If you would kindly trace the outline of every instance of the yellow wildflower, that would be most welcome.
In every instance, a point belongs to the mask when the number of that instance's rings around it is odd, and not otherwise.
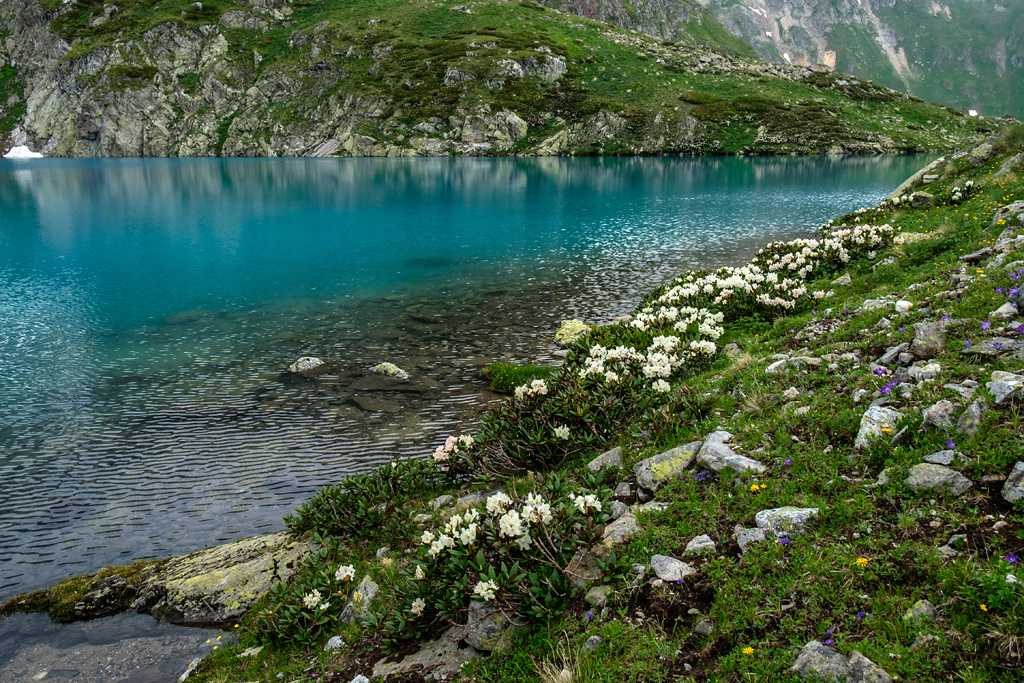
[[[855,563],[856,564],[861,567],[865,566],[869,563],[869,559],[861,557],[856,560]]]
[[[743,648],[742,652],[746,655],[750,655],[754,653],[754,648],[748,646],[744,648]]]
[[[981,610],[987,612],[988,610],[987,605],[985,604],[980,604],[979,606]]]

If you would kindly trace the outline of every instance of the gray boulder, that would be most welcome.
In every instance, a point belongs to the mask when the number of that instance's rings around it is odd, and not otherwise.
[[[991,226],[996,227],[1009,224],[1014,220],[1024,220],[1024,200],[1012,203],[997,210],[993,216]]]
[[[741,553],[746,553],[750,545],[754,543],[764,541],[766,537],[766,533],[764,529],[758,528],[745,528],[739,527],[733,531]]]
[[[288,371],[292,373],[299,374],[305,373],[316,369],[325,364],[323,360],[315,357],[301,357],[288,366]]]
[[[934,202],[934,198],[932,194],[925,192],[919,192],[912,193],[911,198],[911,206],[914,208],[927,208],[932,206]]]
[[[934,606],[930,601],[921,599],[917,601],[906,611],[902,617],[904,621],[917,621],[922,620],[933,621],[936,615],[936,610]]]
[[[924,458],[924,462],[938,465],[949,466],[955,464],[961,466],[967,463],[968,459],[964,456],[950,449],[936,452],[929,455]]]
[[[914,338],[910,346],[910,352],[920,359],[931,359],[945,348],[946,340],[945,326],[941,323],[931,322],[922,322],[913,324]]]
[[[610,524],[606,526],[602,537],[602,542],[606,545],[610,546],[615,545],[620,545],[628,541],[643,530],[636,518],[632,513],[627,513]]]
[[[998,153],[990,142],[984,142],[969,153],[968,160],[972,166],[981,166]]]
[[[588,604],[597,609],[603,608],[607,603],[608,598],[614,593],[614,587],[607,585],[593,586],[586,594],[584,599]]]
[[[971,437],[975,436],[980,428],[982,417],[986,403],[981,399],[977,399],[970,404],[962,415],[958,419],[955,427],[958,432],[964,433]]]
[[[1004,484],[1001,493],[1004,499],[1011,503],[1024,498],[1024,461],[1018,461],[1011,471]]]
[[[895,362],[901,353],[907,351],[910,347],[910,342],[905,342],[893,347],[889,347],[885,353],[879,358],[878,363],[885,365],[891,364]]]
[[[990,318],[998,320],[1009,320],[1018,316],[1019,312],[1017,308],[1010,302],[1007,302],[989,314]]]
[[[804,532],[804,528],[810,519],[818,515],[818,508],[800,508],[789,506],[779,508],[763,510],[755,514],[755,522],[757,527],[775,535],[796,535]]]
[[[865,413],[862,418],[854,446],[856,450],[861,450],[867,447],[872,440],[892,431],[902,415],[899,411],[882,406],[872,405]]]
[[[467,631],[467,626],[455,626],[444,633],[438,639],[423,643],[418,651],[397,662],[389,662],[390,656],[382,658],[375,665],[372,674],[375,680],[396,677],[412,672],[421,677],[432,677],[436,680],[449,680],[458,673],[462,664],[481,655],[477,650],[469,646],[459,647]]]
[[[993,371],[991,377],[991,381],[986,384],[993,396],[996,404],[1000,404],[1009,399],[1020,398],[1024,393],[1024,376],[1002,371]]]
[[[953,427],[953,415],[954,405],[949,400],[940,400],[928,408],[923,411],[923,427],[926,429],[949,429]]]
[[[697,460],[700,465],[717,473],[721,472],[727,468],[737,473],[750,472],[764,472],[767,468],[763,463],[748,457],[735,453],[725,442],[733,436],[728,432],[718,430],[707,437],[697,456]]]
[[[637,484],[650,491],[656,491],[664,481],[680,477],[693,462],[695,457],[701,450],[702,442],[697,441],[670,450],[641,461],[634,466],[633,471],[637,478]]]
[[[872,662],[858,651],[854,651],[849,660],[849,671],[847,675],[847,683],[891,683],[892,679],[889,674]]]
[[[814,678],[839,683],[846,681],[849,670],[849,662],[848,658],[832,648],[822,644],[818,640],[813,640],[804,646],[790,670],[792,674],[798,675],[802,679]]]
[[[685,553],[708,551],[714,551],[717,547],[714,541],[707,535],[701,535],[692,539],[687,545],[685,549]]]
[[[907,486],[916,491],[924,491],[939,488],[945,489],[957,496],[961,495],[972,486],[972,482],[961,474],[944,466],[928,463],[922,463],[911,467],[906,482]]]
[[[629,506],[628,506],[620,501],[613,501],[611,505],[610,513],[613,519],[614,520],[618,520],[629,511]]]
[[[679,580],[687,576],[697,573],[697,570],[688,564],[672,557],[661,555],[654,555],[651,560],[651,566],[657,576],[662,580],[674,582]]]
[[[379,591],[379,585],[375,583],[369,575],[365,575],[355,588],[342,612],[340,619],[343,624],[347,624],[356,618],[363,616],[369,612],[371,602]]]
[[[624,465],[623,460],[623,456],[621,448],[617,447],[604,453],[588,463],[587,467],[593,474],[609,468],[622,469]]]
[[[511,648],[511,638],[516,632],[516,627],[508,617],[500,610],[484,602],[470,601],[467,624],[468,632],[464,638],[465,642],[478,651],[487,652],[501,652]]]
[[[582,646],[581,650],[588,653],[592,653],[596,651],[602,643],[602,637],[595,635],[589,637]]]

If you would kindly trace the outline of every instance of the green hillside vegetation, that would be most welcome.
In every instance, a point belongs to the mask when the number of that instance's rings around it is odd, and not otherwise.
[[[136,102],[140,96],[165,100],[177,115],[163,127],[146,138],[170,135],[167,149],[174,154],[182,137],[208,138],[212,151],[241,155],[282,145],[288,135],[306,136],[328,116],[324,106],[333,101],[355,108],[353,134],[366,136],[364,148],[335,153],[416,154],[433,145],[443,153],[457,153],[449,142],[468,135],[459,128],[470,115],[509,111],[527,123],[526,135],[488,132],[489,147],[472,153],[798,153],[944,150],[964,145],[999,128],[999,120],[979,120],[861,81],[780,70],[735,56],[740,45],[710,18],[690,27],[700,43],[658,40],[524,2],[481,1],[465,11],[442,4],[385,0],[372,2],[302,1],[278,6],[285,20],[220,0],[195,9],[183,0],[123,2],[104,24],[101,1],[76,0],[68,5],[46,0],[57,11],[49,26],[72,47],[61,60],[66,70],[97,50],[117,56],[76,81],[88,102]],[[194,31],[204,27],[221,31],[227,40],[227,68],[186,71],[157,54],[152,28]],[[721,97],[723,104],[705,107],[680,97],[690,91]],[[270,101],[240,100],[254,85]]]

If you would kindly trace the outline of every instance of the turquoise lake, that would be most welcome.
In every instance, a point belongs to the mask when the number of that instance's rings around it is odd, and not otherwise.
[[[449,434],[470,430],[488,405],[499,400],[476,374],[493,360],[558,362],[552,335],[563,318],[603,323],[630,311],[640,295],[684,269],[741,263],[767,241],[812,235],[817,225],[855,208],[876,204],[931,156],[848,158],[230,159],[0,160],[0,559],[0,598],[112,563],[171,555],[282,528],[281,518],[319,486],[398,457],[424,457]],[[335,360],[343,370],[321,382],[296,381],[283,370],[304,354]],[[393,361],[417,379],[408,391],[379,391],[365,377],[371,365]]]

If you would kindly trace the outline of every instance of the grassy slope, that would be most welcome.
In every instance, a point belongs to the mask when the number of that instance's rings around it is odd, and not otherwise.
[[[460,681],[542,681],[539,668],[545,660],[576,672],[572,681],[787,680],[786,671],[806,641],[830,639],[841,653],[859,651],[901,680],[1013,681],[1024,656],[1024,591],[1003,579],[1013,568],[1002,556],[1024,555],[1024,508],[1006,503],[999,494],[1001,483],[979,484],[986,475],[1006,475],[1016,461],[1024,459],[1024,411],[1020,402],[987,409],[978,435],[922,430],[919,410],[941,398],[958,399],[942,385],[974,378],[984,386],[992,370],[1023,371],[1024,361],[965,355],[965,341],[995,335],[998,322],[985,332],[980,323],[1006,299],[994,289],[1013,285],[1005,268],[961,267],[957,256],[991,243],[1004,226],[991,226],[994,209],[1024,197],[1024,170],[994,179],[1003,156],[974,171],[962,161],[931,189],[941,196],[972,177],[980,190],[963,204],[932,209],[884,209],[846,216],[845,222],[889,220],[902,231],[931,233],[932,239],[850,263],[851,286],[830,285],[831,276],[809,286],[837,289],[830,315],[811,303],[775,320],[742,319],[729,324],[721,342],[735,341],[744,352],[732,360],[720,354],[712,367],[687,379],[685,393],[710,399],[685,417],[625,426],[621,440],[628,465],[723,427],[734,434],[737,447],[769,465],[766,474],[734,480],[732,475],[699,480],[691,474],[657,491],[667,511],[640,513],[645,532],[628,545],[626,561],[645,563],[656,553],[680,556],[690,538],[706,532],[720,544],[717,553],[689,559],[701,572],[680,584],[630,586],[619,580],[607,614],[591,617],[578,595],[565,614],[519,638],[511,651],[469,663]],[[955,330],[938,358],[942,374],[903,403],[910,437],[896,447],[880,439],[857,458],[848,458],[866,402],[854,406],[851,394],[860,387],[871,393],[886,383],[866,366],[887,347],[912,339],[910,324],[923,316],[915,312],[882,330],[875,325],[889,310],[851,314],[864,300],[890,294],[930,308],[929,320],[944,315],[973,322]],[[343,632],[348,645],[336,652],[268,647],[253,659],[225,652],[203,662],[195,681],[265,680],[280,671],[299,680],[349,680],[382,655],[379,635],[351,626]],[[734,525],[752,526],[756,511],[785,505],[818,507],[823,514],[808,533],[787,544],[757,543],[741,560],[730,533]],[[972,460],[962,470],[976,485],[960,499],[936,492],[916,493],[902,483],[908,469],[949,440]],[[415,529],[406,537],[368,537],[343,543],[343,555],[388,587],[408,560],[374,560],[375,547],[416,548]],[[799,350],[804,354],[859,352],[864,364],[841,363],[840,369],[766,375],[766,356]],[[587,480],[582,465],[602,449],[595,449],[559,465],[555,472],[581,484]],[[939,609],[936,621],[905,621],[901,615],[918,599],[928,599]],[[943,298],[950,275],[966,271],[975,278],[960,300]],[[412,490],[405,492],[407,514],[422,512],[438,489]],[[945,560],[934,550],[957,532],[967,535],[959,557]],[[571,656],[591,634],[604,637],[596,655]],[[483,484],[530,490],[533,476]],[[706,637],[691,631],[705,615],[714,621],[715,631]],[[826,318],[838,325],[812,340],[806,335]],[[798,391],[802,415],[780,395],[791,387]],[[242,643],[259,643],[267,634],[254,631],[251,618]],[[891,484],[869,488],[882,469],[889,468]],[[921,635],[936,638],[921,648],[912,646]],[[891,253],[897,262],[872,268]]]
[[[971,135],[992,131],[992,121],[969,120],[943,108],[883,91],[870,95],[858,90],[831,88],[832,81],[820,78],[817,86],[738,71],[726,73],[694,72],[688,65],[694,54],[692,45],[659,42],[638,34],[610,33],[607,25],[544,9],[532,4],[491,0],[474,4],[471,15],[426,1],[366,0],[351,2],[301,0],[290,5],[294,13],[284,22],[275,22],[266,34],[239,29],[224,30],[239,74],[250,72],[254,50],[263,56],[257,72],[291,71],[300,82],[312,78],[310,47],[290,48],[292,36],[317,35],[325,39],[333,58],[348,76],[335,85],[339,101],[350,95],[389,99],[403,125],[411,127],[433,116],[445,119],[459,108],[470,109],[482,103],[515,111],[530,124],[530,135],[515,148],[525,151],[567,124],[582,121],[599,111],[617,111],[631,120],[631,135],[642,136],[646,125],[660,114],[669,126],[695,112],[695,105],[679,99],[682,92],[695,89],[732,100],[745,94],[770,98],[770,106],[752,110],[739,105],[714,112],[696,112],[707,129],[702,152],[821,153],[837,139],[863,139],[866,132],[889,137],[900,151],[949,149],[964,144]],[[160,22],[173,21],[195,27],[215,22],[225,10],[243,7],[221,0],[205,3],[201,12],[188,11],[186,0],[122,2],[110,22],[96,28],[88,25],[103,4],[93,0],[76,0],[69,11],[52,20],[52,28],[73,45],[66,60],[87,55],[94,47],[121,44]],[[499,58],[535,56],[538,46],[549,46],[554,53],[568,58],[569,73],[554,87],[534,77],[510,81],[503,90],[487,89],[486,80],[497,71]],[[300,125],[309,102],[288,97],[275,105],[274,119],[286,126]],[[129,79],[121,71],[109,82],[136,87],[153,78],[152,68],[140,60]],[[729,42],[726,32],[708,21],[689,28],[713,46]],[[409,131],[366,124],[363,133],[396,145]],[[476,74],[477,78],[457,88],[443,88],[442,81],[448,67]],[[630,153],[630,139],[575,151],[579,153]],[[782,141],[753,143],[761,125],[785,132]],[[388,45],[392,51],[379,62],[365,57]],[[353,46],[363,59],[337,59]],[[179,79],[186,90],[194,85],[187,75]],[[479,47],[488,42],[498,43],[494,50]]]

